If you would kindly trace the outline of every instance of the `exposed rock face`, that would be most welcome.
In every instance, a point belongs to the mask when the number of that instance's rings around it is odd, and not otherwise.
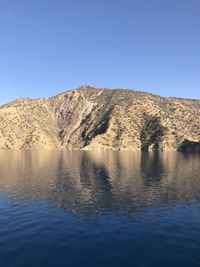
[[[86,86],[75,90],[69,91],[48,99],[21,99],[0,107],[0,149],[7,149],[16,148],[27,149],[50,148],[81,149],[144,150],[170,150],[193,151],[200,151],[200,100],[192,100],[173,98],[165,98],[150,94],[131,90],[120,89],[116,90],[104,89]]]
[[[199,152],[200,150],[200,142],[197,142],[185,139],[180,145],[178,148],[179,151],[188,152]]]

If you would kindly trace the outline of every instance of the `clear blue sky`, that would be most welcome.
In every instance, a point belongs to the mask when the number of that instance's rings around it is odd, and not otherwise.
[[[129,88],[156,93],[165,96],[176,96],[194,98],[200,98],[200,0],[0,0],[0,104],[4,103],[20,97],[47,97],[63,91],[85,85],[93,85],[98,87],[119,88]]]

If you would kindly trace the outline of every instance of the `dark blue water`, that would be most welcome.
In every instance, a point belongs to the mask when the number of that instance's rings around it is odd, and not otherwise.
[[[37,151],[33,152],[23,151],[0,152],[0,267],[6,267],[97,266],[157,266],[161,267],[200,266],[200,154],[160,153],[109,152],[89,152]]]

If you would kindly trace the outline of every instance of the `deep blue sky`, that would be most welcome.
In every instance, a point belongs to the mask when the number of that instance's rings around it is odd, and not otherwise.
[[[200,98],[200,0],[195,0],[0,0],[0,104],[4,103],[20,97],[43,97],[50,96],[63,91],[85,85],[94,85],[98,87],[121,88],[129,88],[156,93],[165,96],[176,96],[194,98]]]

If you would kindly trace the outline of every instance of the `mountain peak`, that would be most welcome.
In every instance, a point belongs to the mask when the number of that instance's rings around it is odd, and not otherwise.
[[[200,151],[200,101],[175,98],[166,98],[147,93],[125,89],[111,89],[99,88],[92,86],[82,86],[76,89],[64,92],[48,99],[19,99],[0,108],[0,149],[6,149],[10,148],[30,149],[49,148],[82,149],[86,150],[93,149],[132,150],[183,150]]]

